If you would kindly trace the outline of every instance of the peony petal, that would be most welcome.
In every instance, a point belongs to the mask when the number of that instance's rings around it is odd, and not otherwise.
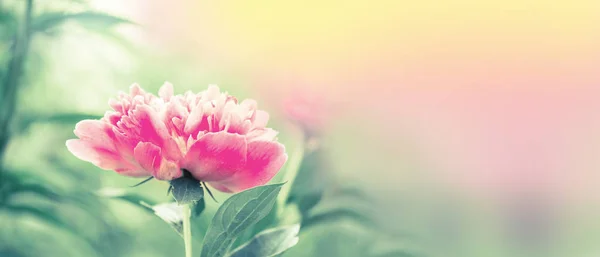
[[[213,84],[211,84],[206,91],[204,91],[203,97],[204,99],[202,100],[208,101],[215,100],[221,95],[220,90],[220,89],[217,85]]]
[[[132,113],[132,117],[135,121],[134,127],[131,127],[136,131],[132,131],[139,136],[139,141],[146,142],[151,142],[159,147],[163,146],[165,139],[169,137],[168,129],[165,124],[160,118],[157,112],[147,105],[139,105]]]
[[[199,104],[193,108],[190,112],[188,116],[184,127],[184,131],[185,135],[192,135],[197,133],[202,130],[208,130],[209,127],[208,120],[205,114],[202,104]]]
[[[66,145],[69,151],[79,159],[92,163],[102,169],[109,170],[114,170],[124,175],[137,177],[150,175],[150,173],[136,168],[134,165],[126,161],[116,152],[91,144],[88,142],[78,139],[71,139],[66,142]]]
[[[140,86],[138,83],[135,83],[130,86],[130,95],[133,96],[141,95],[143,96],[147,94]]]
[[[240,104],[240,106],[245,107],[243,108],[247,111],[251,111],[256,110],[258,105],[256,101],[252,99],[244,99]]]
[[[172,137],[167,139],[166,139],[162,148],[161,148],[163,156],[163,158],[165,158],[169,160],[180,160],[183,156],[182,150],[183,151],[185,151],[185,141],[180,137]]]
[[[109,103],[108,103],[111,108],[116,112],[122,114],[126,112],[125,107],[122,101],[114,99],[110,98],[112,99],[109,99]]]
[[[227,193],[233,193],[235,192],[229,189],[229,188],[224,185],[220,184],[217,182],[209,182],[209,185],[214,188],[218,190],[219,191]]]
[[[235,115],[231,115],[228,127],[226,131],[231,133],[235,133],[243,135],[248,133],[252,127],[252,123],[248,120],[242,120],[239,116]]]
[[[192,145],[180,166],[184,169],[188,170],[197,179],[203,181],[209,181],[222,180],[231,176],[239,170],[245,165],[246,159],[247,149],[245,137],[237,134],[233,134],[222,132],[217,133],[208,133],[202,136]]]
[[[219,190],[227,192],[238,192],[247,189],[265,184],[273,178],[287,160],[287,156],[285,153],[285,148],[282,144],[275,142],[259,141],[256,141],[248,143],[248,154],[246,163],[244,167],[229,178],[219,181],[210,182],[209,184]]]
[[[266,112],[261,110],[257,110],[255,114],[255,118],[253,124],[254,122],[254,127],[259,128],[263,128],[267,125],[269,118],[269,114]]]
[[[186,107],[183,106],[179,98],[176,97],[171,99],[171,101],[166,104],[165,107],[163,122],[165,123],[169,131],[169,135],[183,136],[183,129],[185,124],[184,117],[187,117],[188,112]]]
[[[121,175],[133,177],[145,177],[153,175],[144,170],[139,168],[124,168],[122,169],[115,169],[115,173],[116,172]]]
[[[163,151],[157,146],[151,143],[145,142],[141,142],[134,148],[134,157],[141,167],[145,170],[152,174],[152,176],[160,180],[171,180],[175,178],[180,177],[182,174],[177,164],[164,158]]]
[[[154,174],[159,168],[161,164],[162,160],[161,151],[160,147],[148,142],[140,142],[134,149],[134,157],[137,162],[142,168],[150,173]]]
[[[120,113],[113,111],[106,111],[102,120],[108,123],[113,126],[116,126],[118,121],[120,120],[122,115]]]
[[[115,145],[117,146],[119,151],[123,157],[129,159],[133,159],[133,151],[139,142],[136,137],[134,137],[124,132],[120,129],[116,127],[112,127],[114,128],[112,129],[116,139]]]
[[[278,132],[272,129],[268,128],[265,128],[261,129],[257,129],[253,130],[247,134],[247,139],[249,142],[254,141],[273,141],[278,134]]]
[[[160,88],[158,93],[160,98],[161,98],[165,101],[169,101],[174,94],[174,91],[172,83],[166,82]]]
[[[94,145],[100,146],[103,148],[115,151],[114,141],[115,137],[110,124],[100,120],[82,120],[76,124],[74,134],[81,139]]]
[[[90,144],[82,140],[78,139],[71,139],[66,142],[67,149],[74,155],[78,158],[85,161],[90,162],[97,166],[100,162],[100,153]],[[107,159],[111,159],[118,160],[118,156],[115,155],[117,154],[107,155]],[[113,167],[99,167],[105,169],[110,169]],[[109,153],[111,152],[107,150],[102,150]]]

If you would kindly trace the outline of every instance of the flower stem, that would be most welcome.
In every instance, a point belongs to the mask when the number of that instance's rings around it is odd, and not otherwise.
[[[298,144],[289,158],[288,161],[284,176],[284,182],[287,182],[287,186],[282,187],[280,194],[278,198],[278,215],[281,215],[283,213],[287,199],[288,198],[295,179],[299,170],[300,166],[304,156],[305,146],[305,139],[304,135],[302,135]]]
[[[191,223],[191,211],[190,204],[185,204],[183,207],[183,233],[185,249],[185,257],[192,257],[192,244]]]

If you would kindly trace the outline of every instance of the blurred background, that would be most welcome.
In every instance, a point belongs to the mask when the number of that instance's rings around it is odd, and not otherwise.
[[[0,257],[56,256],[183,256],[183,241],[166,223],[132,202],[160,203],[169,200],[166,183],[153,181],[136,188],[129,187],[140,181],[101,170],[72,156],[64,146],[79,119],[98,118],[108,109],[108,100],[135,82],[154,94],[166,80],[174,84],[176,93],[205,90],[208,84],[216,84],[240,99],[252,98],[271,114],[270,126],[280,131],[279,137],[291,156],[304,156],[288,202],[297,209],[256,225],[254,231],[301,219],[300,243],[283,256],[477,256],[558,256],[589,257],[600,256],[600,90],[600,2],[595,0],[537,0],[307,1],[77,0],[0,0],[0,98]],[[193,222],[197,246],[218,204],[208,200],[207,212]],[[273,182],[285,180],[286,166]]]

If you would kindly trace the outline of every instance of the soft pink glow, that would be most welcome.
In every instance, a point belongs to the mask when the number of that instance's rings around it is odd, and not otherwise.
[[[328,102],[322,97],[314,92],[310,92],[307,90],[297,90],[289,94],[283,98],[283,111],[287,118],[302,128],[307,134],[312,135],[316,134],[326,129],[327,119],[331,118],[327,113],[331,111],[329,105],[325,104]]]
[[[107,112],[102,120],[83,120],[76,125],[75,133],[80,139],[67,140],[67,147],[74,155],[103,169],[115,171],[123,175],[136,177],[145,176],[153,176],[160,180],[170,180],[182,176],[182,169],[188,170],[196,179],[207,182],[219,190],[226,192],[235,192],[267,183],[278,171],[287,159],[284,146],[276,141],[277,132],[266,127],[269,117],[268,113],[257,109],[257,103],[253,100],[245,100],[240,103],[234,97],[220,91],[217,86],[211,86],[205,91],[195,94],[189,91],[182,95],[174,95],[172,85],[166,82],[159,91],[159,97],[146,92],[134,83],[130,90],[130,94],[121,93],[116,100],[111,100],[110,104],[114,111]]]

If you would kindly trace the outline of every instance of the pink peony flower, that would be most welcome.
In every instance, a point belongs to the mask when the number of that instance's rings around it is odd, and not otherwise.
[[[189,91],[182,95],[173,95],[173,86],[166,82],[159,90],[159,97],[144,91],[136,84],[132,85],[129,94],[119,93],[117,100],[112,99],[109,103],[114,111],[108,111],[101,120],[83,120],[77,124],[74,132],[79,139],[71,139],[66,142],[67,148],[77,157],[106,170],[114,170],[123,175],[135,177],[152,176],[160,180],[171,180],[182,176],[183,170],[187,170],[196,178],[223,192],[237,192],[267,183],[279,170],[287,159],[284,146],[277,142],[275,130],[266,127],[269,116],[267,112],[257,109],[256,101],[248,99],[238,103],[236,98],[220,91],[217,86],[212,85],[205,91],[195,94]]]

